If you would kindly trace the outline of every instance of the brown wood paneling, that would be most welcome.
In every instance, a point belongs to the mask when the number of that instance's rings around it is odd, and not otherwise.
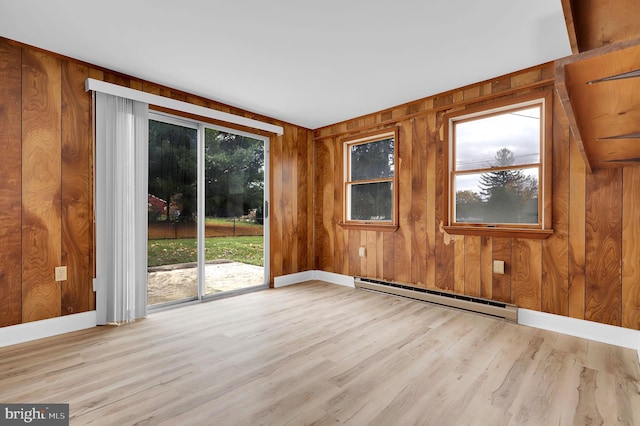
[[[410,192],[410,226],[403,222],[396,233],[376,233],[376,249],[377,274],[390,281],[404,281],[410,267],[412,284],[419,285],[424,275],[427,286],[446,289],[503,301],[514,301],[527,308],[608,323],[614,318],[626,318],[622,306],[621,266],[624,261],[625,273],[634,274],[628,266],[635,256],[633,249],[622,248],[622,214],[619,207],[623,201],[631,209],[637,202],[638,195],[626,186],[623,195],[620,180],[588,177],[559,102],[554,101],[552,170],[553,180],[553,235],[543,241],[484,236],[453,237],[441,231],[440,224],[444,218],[445,189],[443,183],[446,171],[442,122],[445,109],[458,110],[551,87],[548,80],[553,77],[553,65],[547,64],[436,96],[317,130],[313,133],[321,145],[338,150],[342,149],[336,135],[356,135],[369,132],[375,127],[399,126],[411,147],[411,158],[401,157],[402,165],[411,162],[411,174],[400,179],[399,192]],[[319,186],[326,187],[328,181],[333,182],[330,191],[322,191],[323,198],[335,190],[333,224],[327,214],[320,211],[322,225],[336,234],[337,245],[323,237],[320,250],[331,250],[337,262],[348,262],[351,249],[348,235],[337,223],[342,204],[342,182],[333,172],[342,168],[342,159],[334,159],[323,161],[326,177],[317,174]],[[427,139],[422,152],[418,150],[422,131],[415,131],[421,117],[425,118]],[[492,274],[493,259],[506,261],[505,275]],[[637,232],[628,226],[625,218],[625,240],[632,241]],[[424,244],[420,226],[426,214],[426,232]],[[608,241],[619,247],[606,256]],[[407,249],[404,238],[410,233],[412,241],[411,247]],[[344,273],[341,265],[335,265],[333,272]],[[367,251],[375,244],[366,237]],[[636,293],[634,285],[624,292]],[[423,243],[425,248],[426,263],[421,252]],[[368,254],[366,265],[369,271],[371,258]],[[631,327],[640,328],[632,319]],[[625,313],[635,308],[624,308]]]
[[[585,311],[585,231],[586,185],[586,165],[575,141],[571,137],[570,150],[570,204],[569,213],[570,217],[569,240],[569,316],[578,319],[584,319]]]
[[[523,86],[527,86],[541,80],[541,68],[535,68],[528,71],[523,72],[512,76],[511,79],[511,88],[515,88]]]
[[[412,171],[411,178],[411,206],[412,228],[411,236],[412,244],[411,254],[412,258],[412,271],[411,283],[415,284],[421,287],[426,287],[427,279],[427,194],[427,152],[426,148],[427,140],[427,125],[425,116],[411,120],[412,126],[412,133],[411,164]]]
[[[623,199],[622,232],[622,326],[634,329],[640,329],[640,247],[637,238],[640,233],[640,168],[626,168],[623,172]]]
[[[332,272],[348,275],[348,231],[339,226],[343,219],[343,213],[344,204],[343,195],[344,187],[342,169],[343,171],[344,157],[343,144],[339,139],[333,148],[334,152],[334,162],[331,168],[326,171],[331,170],[328,178],[333,179],[334,194],[333,192],[334,202],[333,206],[334,208],[332,221],[335,231],[335,250],[334,254],[336,270]]]
[[[540,311],[541,307],[541,294],[542,270],[540,262],[538,262],[542,255],[542,242],[538,240],[515,238],[512,241],[512,251],[511,296],[512,302],[522,308]]]
[[[61,79],[60,60],[46,54],[28,49],[23,49],[22,64],[22,133],[23,137],[22,156],[22,206],[23,210],[22,231],[23,242],[22,271],[22,321],[27,322],[61,316],[61,296],[60,283],[54,281],[54,269],[61,263]]]
[[[294,156],[294,135],[295,129],[290,126],[285,126],[282,142],[282,154],[281,161],[282,173],[281,190],[280,194],[281,200],[281,209],[282,227],[280,236],[282,241],[282,247],[286,249],[289,255],[282,257],[282,274],[285,275],[297,271],[298,264],[297,235],[297,190],[297,167],[296,156]]]
[[[131,79],[129,77],[110,71],[103,71],[103,77],[102,79],[106,82],[126,87],[130,87],[131,83]],[[164,96],[168,96],[171,94],[165,89],[163,91],[161,87],[158,94]]]
[[[21,228],[21,108],[22,89],[21,48],[0,39],[0,152],[2,152],[2,170],[0,174],[0,203],[3,207],[0,212],[0,327],[21,323],[22,275],[22,242],[21,233],[16,231]]]
[[[305,180],[306,178],[307,195],[305,200],[299,200],[299,206],[306,210],[306,223],[307,225],[305,230],[306,238],[304,246],[299,245],[300,250],[307,253],[305,257],[306,261],[306,265],[301,265],[300,271],[312,269],[315,269],[315,251],[316,247],[315,240],[315,216],[314,212],[316,207],[314,200],[315,190],[314,155],[315,144],[314,144],[312,132],[307,129],[303,129],[304,137],[299,139],[303,140],[307,147],[306,158],[305,162],[300,165],[301,170],[306,172]]]
[[[377,242],[377,232],[371,231],[365,231],[364,233],[366,237],[365,239],[366,257],[366,276],[370,277],[375,278],[379,277],[382,273],[377,270],[382,268],[382,262],[377,261],[382,258],[382,254],[381,247],[378,251]]]
[[[270,281],[277,275],[311,269],[322,257],[341,258],[341,252],[327,250],[315,257],[314,233],[323,228],[314,213],[315,177],[313,169],[312,131],[165,87],[86,64],[0,38],[0,140],[5,162],[0,183],[0,199],[6,206],[0,219],[0,234],[3,244],[0,254],[0,326],[95,309],[95,298],[90,284],[94,269],[93,213],[92,209],[93,163],[90,96],[84,92],[82,83],[86,76],[265,121],[284,126],[287,140],[274,136],[271,142],[271,178],[270,219],[272,226],[271,240]],[[61,283],[54,282],[54,266],[68,265],[68,281]],[[333,225],[327,225],[333,239],[337,240]],[[7,227],[5,218],[10,216],[16,222]],[[335,175],[334,162],[330,162],[331,174]],[[332,187],[330,197],[340,196]],[[15,259],[5,257],[5,248]],[[371,120],[364,118],[363,123],[370,124]],[[327,270],[334,270],[333,262]],[[347,246],[342,239],[341,247]]]
[[[427,129],[426,149],[427,153],[426,176],[427,185],[426,190],[427,216],[426,220],[427,226],[426,251],[427,274],[426,282],[428,288],[435,288],[436,264],[436,239],[437,235],[436,214],[436,188],[439,184],[436,181],[436,147],[435,143],[436,137],[432,130],[436,128],[435,115],[427,116]]]
[[[367,231],[363,229],[360,233],[360,241],[359,246],[365,248],[365,256],[360,257],[360,264],[359,266],[361,273],[358,275],[372,278],[375,277],[375,265],[374,268],[374,274],[372,275],[370,274],[368,268],[368,264],[370,267],[372,262],[369,262],[368,260],[372,253],[375,259],[375,252],[369,247],[367,247]],[[359,248],[358,250],[358,256],[359,254]]]
[[[388,232],[382,232],[383,244],[383,268],[382,275],[383,279],[390,281],[395,279],[395,264],[394,260],[395,258],[394,235]]]
[[[460,294],[464,294],[465,290],[465,268],[466,264],[465,253],[465,248],[466,242],[464,236],[456,236],[456,241],[454,245],[454,260],[453,277],[454,281],[453,286],[453,291]]]
[[[359,256],[359,249],[361,242],[361,231],[352,229],[344,231],[348,238],[348,271],[347,275],[354,276],[359,276],[363,275],[361,272],[361,260]]]
[[[637,0],[618,0],[614,1],[604,0],[582,0],[578,1],[570,1],[573,14],[573,24],[576,34],[577,44],[581,52],[624,40],[640,36],[640,31],[637,24],[640,19],[640,8]]]
[[[613,170],[597,170],[587,176],[586,229],[586,290],[585,319],[612,325],[621,325],[621,257],[622,231],[621,226],[622,172],[621,168]]]
[[[310,145],[307,135],[308,132],[303,129],[298,128],[294,128],[297,134],[293,141],[294,145],[293,148],[296,158],[296,173],[295,171],[296,180],[295,184],[297,188],[293,193],[296,197],[295,206],[297,226],[294,235],[297,254],[297,263],[295,271],[312,269],[309,260],[313,252],[313,248],[309,243],[309,237],[313,234],[310,232],[309,219],[313,215],[309,214],[308,207],[312,203],[309,194],[311,179],[309,179],[309,174],[312,170],[309,153]]]
[[[483,236],[481,238],[480,256],[481,256],[480,260],[481,264],[480,268],[481,280],[480,296],[482,297],[491,299],[493,296],[493,244],[492,246],[493,239],[489,237]]]
[[[622,78],[605,81],[601,80],[637,70],[640,56],[640,37],[565,58],[556,64],[556,86],[577,142],[581,147],[591,168],[621,167],[627,165],[637,165],[637,159],[640,155],[640,148],[634,138],[625,138],[624,135],[632,134],[638,131],[637,123],[640,119],[640,114],[634,94],[640,92],[640,80],[633,78]]]
[[[436,257],[435,268],[435,287],[442,289],[452,290],[454,283],[454,240],[447,237],[440,228],[443,224],[445,219],[444,214],[445,194],[444,181],[447,165],[444,157],[445,153],[445,148],[443,138],[443,114],[436,114],[436,120],[435,131],[433,135],[434,140],[431,142],[436,148],[435,181],[435,208],[436,238],[435,251]]]
[[[319,269],[334,272],[336,271],[334,260],[336,251],[335,246],[335,234],[337,225],[334,221],[334,195],[336,191],[333,179],[328,179],[332,172],[335,160],[334,156],[333,139],[326,139],[317,144],[317,168],[316,181],[321,198],[316,201],[319,210],[316,214],[321,214],[320,239],[316,241],[316,244],[320,243],[322,245],[316,249],[319,254],[320,262]]]
[[[564,16],[572,52],[574,54],[579,53],[579,50],[577,40],[572,8],[571,6],[572,0],[561,0],[563,11]]]
[[[411,226],[412,202],[411,198],[412,166],[412,130],[411,123],[403,121],[399,129],[398,139],[396,142],[397,160],[396,170],[398,181],[398,229],[395,233],[395,239],[394,243],[396,280],[401,282],[410,283],[412,279],[412,243]]]
[[[312,269],[317,270],[323,270],[322,264],[323,246],[323,225],[322,216],[314,213],[323,208],[323,190],[322,185],[314,183],[323,181],[319,178],[323,162],[319,160],[320,156],[319,152],[320,146],[312,140],[312,160],[312,176],[310,179],[311,185],[312,220],[313,232],[310,243],[313,245],[313,250]]]
[[[569,224],[569,127],[567,118],[562,109],[557,106],[553,112],[553,127],[552,174],[553,183],[552,204],[552,226],[555,233],[542,242],[542,311],[560,315],[568,316],[569,304],[568,240]],[[556,95],[554,101],[554,105],[561,105]]]
[[[493,252],[493,260],[499,260],[504,261],[505,274],[494,274],[493,276],[492,299],[503,302],[511,303],[511,293],[512,249],[511,245],[512,241],[510,238],[493,238],[492,244]]]
[[[481,236],[465,236],[465,251],[464,290],[464,294],[477,297],[481,296]]]
[[[375,277],[378,279],[384,279],[385,256],[384,249],[384,237],[385,233],[379,232],[372,232],[375,237],[375,255],[372,259],[376,264],[376,273]]]
[[[270,205],[269,209],[270,221],[270,276],[270,282],[273,283],[274,277],[283,275],[283,260],[284,251],[288,251],[287,247],[283,247],[282,235],[283,229],[282,218],[284,218],[282,196],[283,188],[282,184],[283,178],[283,141],[284,137],[281,135],[272,137],[270,144],[270,162],[271,166]]]
[[[89,221],[89,214],[91,210],[90,197],[92,190],[90,186],[89,151],[91,126],[89,120],[89,112],[91,108],[90,94],[84,91],[84,83],[89,74],[88,68],[68,61],[62,61],[62,122],[61,126],[62,142],[61,152],[62,156],[62,254],[61,263],[67,266],[67,281],[62,283],[62,304],[61,311],[62,315],[88,311],[92,292],[92,271],[90,267],[90,237],[92,225]]]

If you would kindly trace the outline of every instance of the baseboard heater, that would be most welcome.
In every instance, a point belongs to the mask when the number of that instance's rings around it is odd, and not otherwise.
[[[517,322],[518,307],[516,305],[504,303],[476,297],[461,295],[440,290],[435,290],[415,287],[404,284],[390,282],[360,277],[355,277],[355,284],[356,288],[364,289],[400,296],[455,308],[470,311],[504,319],[513,322]]]

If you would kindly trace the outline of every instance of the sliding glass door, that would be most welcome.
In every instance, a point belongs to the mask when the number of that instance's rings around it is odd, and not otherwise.
[[[265,156],[264,141],[242,134],[210,128],[205,128],[204,160],[205,226],[205,294],[211,294],[261,285],[265,283],[264,264],[264,222]]]
[[[149,129],[148,232],[148,305],[154,305],[181,300],[196,299],[198,295],[197,266],[197,141],[198,129],[192,124],[164,117],[149,120]]]
[[[265,241],[268,241],[268,227],[265,218],[265,197],[268,192],[267,178],[268,138],[152,113],[149,125],[149,183],[148,302],[151,307],[165,304],[206,298],[225,293],[265,286],[267,281]]]

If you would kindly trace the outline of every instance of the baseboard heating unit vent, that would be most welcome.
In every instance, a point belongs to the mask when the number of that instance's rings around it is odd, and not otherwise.
[[[355,277],[355,287],[409,298],[479,313],[501,318],[513,322],[517,322],[518,307],[516,305],[499,302],[481,298],[468,296],[437,290],[413,287],[407,285],[359,277]]]

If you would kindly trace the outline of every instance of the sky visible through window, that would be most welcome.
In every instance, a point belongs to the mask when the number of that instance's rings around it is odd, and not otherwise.
[[[516,164],[522,165],[540,163],[540,115],[541,107],[537,105],[530,108],[512,111],[488,117],[455,123],[456,163],[457,171],[475,170],[495,166],[496,153],[503,148],[509,149],[514,155]],[[456,191],[467,190],[479,192],[477,174],[468,175],[458,174],[456,178]],[[523,171],[527,174],[537,175],[535,170],[528,169]]]

